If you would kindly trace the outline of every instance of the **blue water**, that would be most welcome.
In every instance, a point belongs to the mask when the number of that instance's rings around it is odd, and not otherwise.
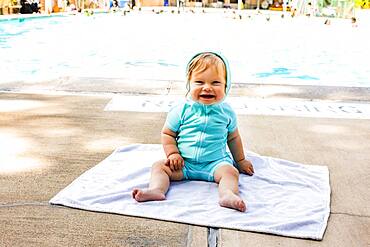
[[[370,86],[370,68],[367,61],[370,54],[366,47],[360,44],[367,39],[366,30],[353,28],[342,23],[336,27],[328,27],[313,19],[308,24],[300,20],[281,20],[273,17],[269,23],[259,16],[244,20],[233,19],[220,11],[220,14],[192,15],[188,14],[178,15],[165,14],[159,15],[148,13],[135,13],[124,16],[120,14],[101,14],[90,17],[82,15],[78,16],[58,16],[38,18],[22,18],[10,20],[0,20],[0,72],[2,76],[2,82],[44,80],[55,79],[65,76],[113,78],[121,78],[135,80],[145,79],[162,80],[184,80],[184,72],[187,60],[196,52],[203,50],[221,51],[230,61],[233,81],[243,83],[290,84],[295,85]]]
[[[296,72],[293,70],[286,68],[272,68],[272,71],[268,72],[266,72],[256,73],[256,77],[259,78],[267,78],[277,76],[277,77],[286,78],[295,78],[305,80],[319,80],[319,78],[318,77],[314,77],[307,75],[296,75]]]

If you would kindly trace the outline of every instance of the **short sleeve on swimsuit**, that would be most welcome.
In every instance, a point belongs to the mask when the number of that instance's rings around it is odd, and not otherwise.
[[[226,106],[225,108],[229,117],[229,124],[227,125],[228,133],[232,133],[236,130],[237,126],[237,119],[236,114],[232,108],[227,104],[225,104]]]
[[[182,103],[174,106],[170,109],[167,115],[167,118],[165,123],[165,127],[176,133],[179,129],[180,127],[182,111],[184,106],[184,104]]]

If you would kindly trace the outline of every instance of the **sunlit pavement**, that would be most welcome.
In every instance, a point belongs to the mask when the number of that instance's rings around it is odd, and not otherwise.
[[[147,219],[90,212],[48,205],[48,200],[70,183],[82,173],[97,164],[119,146],[135,143],[160,143],[159,132],[165,119],[166,113],[118,111],[104,111],[105,107],[117,93],[113,93],[90,80],[88,93],[76,89],[83,86],[82,79],[75,78],[76,84],[74,90],[39,90],[37,94],[21,92],[4,92],[0,94],[1,127],[0,132],[0,173],[1,187],[0,224],[1,246],[185,246],[207,246],[207,228]],[[370,120],[262,115],[239,115],[240,128],[244,141],[249,149],[260,154],[281,158],[308,164],[325,165],[329,166],[332,191],[331,202],[331,214],[324,240],[320,242],[222,229],[218,231],[218,246],[243,246],[247,243],[260,246],[365,246],[369,243],[370,211],[369,178]],[[354,90],[342,89],[323,89],[315,94],[308,88],[285,86],[277,87],[275,95],[270,87],[269,95],[260,96],[257,91],[253,94],[253,86],[232,89],[232,96],[246,96],[263,100],[263,98],[308,99],[315,97],[328,101],[335,101],[334,92],[339,102],[355,102],[357,97],[363,103],[369,103],[367,91],[363,89]],[[148,92],[158,95],[183,95],[180,84],[174,85],[162,90],[153,86],[133,87],[128,83],[121,83],[118,91],[132,95],[143,95]],[[70,82],[70,89],[74,83]]]
[[[183,83],[163,81],[151,84],[135,84],[117,79],[75,78],[63,78],[57,81],[1,85],[0,103],[0,246],[207,246],[208,228],[127,216],[91,212],[49,205],[48,200],[84,172],[97,164],[106,157],[117,147],[134,143],[160,143],[159,132],[165,120],[166,112],[104,111],[107,105],[116,95],[179,95],[184,95]],[[249,149],[259,154],[286,159],[306,164],[325,165],[329,167],[332,193],[331,198],[331,214],[323,241],[303,240],[263,234],[222,229],[218,231],[218,246],[353,246],[368,246],[370,242],[370,165],[370,119],[257,115],[238,115],[240,130],[244,141]],[[312,87],[306,86],[272,85],[236,85],[231,92],[232,97],[246,97],[257,100],[282,99],[290,101],[336,102],[370,104],[369,88]]]

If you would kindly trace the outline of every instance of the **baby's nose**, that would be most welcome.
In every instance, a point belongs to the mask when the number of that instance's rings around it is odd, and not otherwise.
[[[209,84],[204,84],[203,89],[206,90],[211,90],[211,85]]]

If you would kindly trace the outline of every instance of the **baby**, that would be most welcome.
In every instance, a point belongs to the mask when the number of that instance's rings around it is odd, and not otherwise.
[[[227,60],[217,53],[205,52],[196,55],[191,59],[187,67],[187,100],[173,107],[169,112],[164,126],[161,133],[161,140],[167,159],[156,162],[152,168],[149,189],[134,189],[132,193],[134,199],[139,202],[154,200],[164,200],[171,181],[186,180],[204,180],[218,183],[219,197],[220,206],[236,209],[242,212],[246,211],[246,204],[239,195],[238,182],[239,172],[253,175],[254,171],[251,162],[245,158],[242,142],[237,126],[236,114],[224,100],[231,87],[230,72]],[[232,155],[227,150],[226,143]]]

